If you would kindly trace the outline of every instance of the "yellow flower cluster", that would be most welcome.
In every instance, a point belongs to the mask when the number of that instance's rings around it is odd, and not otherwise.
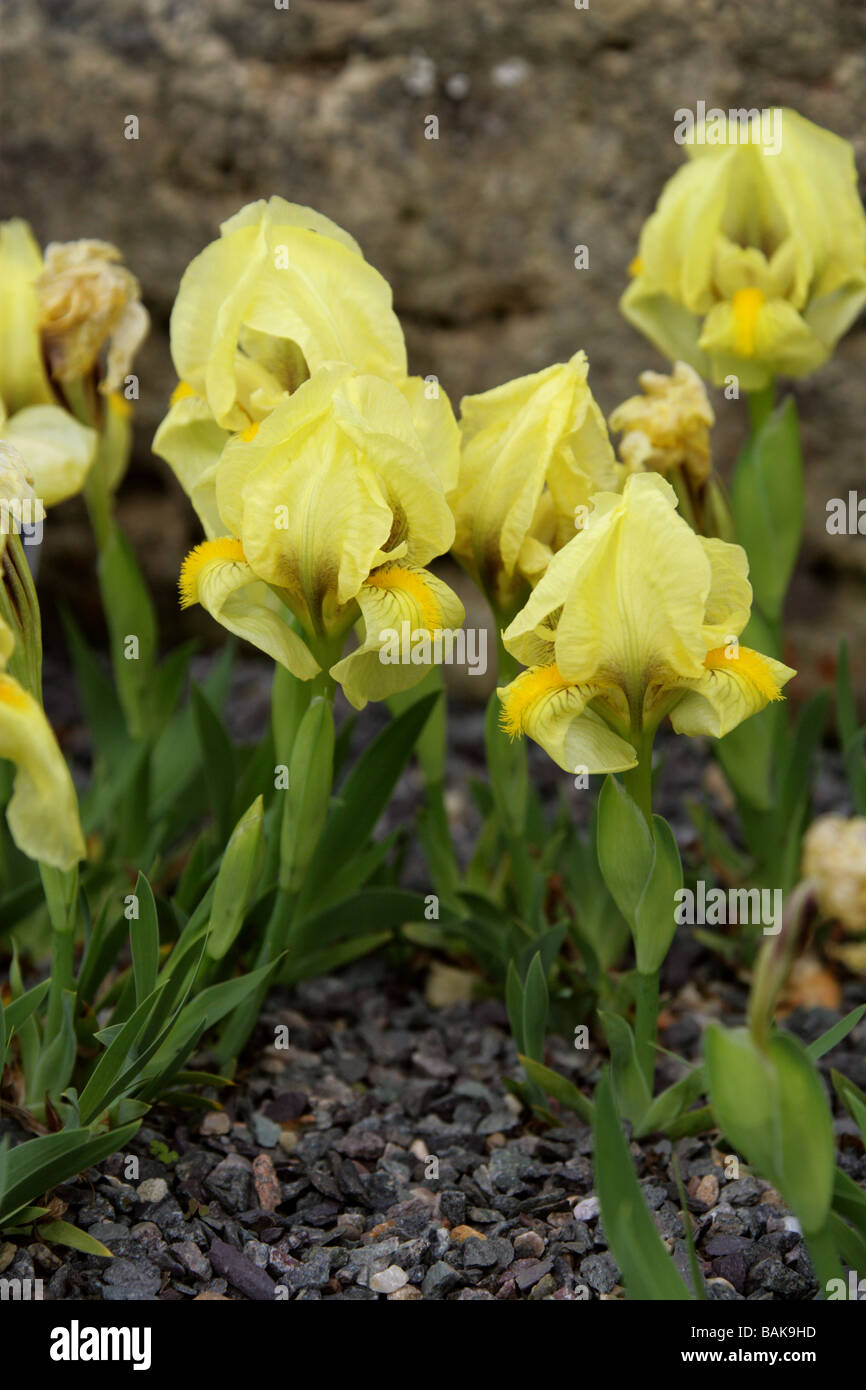
[[[635,765],[640,732],[669,712],[682,732],[721,735],[773,698],[793,672],[734,643],[748,620],[751,597],[745,553],[737,547],[698,537],[676,513],[676,496],[658,473],[681,467],[701,482],[709,471],[709,431],[714,417],[701,382],[684,362],[670,378],[644,374],[644,394],[622,404],[612,421],[625,435],[622,464],[616,460],[603,415],[590,392],[585,354],[462,401],[459,427],[439,383],[408,376],[404,343],[387,284],[342,229],[311,210],[274,198],[240,210],[183,276],[171,323],[172,352],[181,379],[154,445],[171,465],[198,513],[207,538],[184,561],[180,602],[199,603],[230,631],[250,641],[305,681],[327,670],[357,707],[418,682],[425,668],[382,661],[385,634],[403,627],[428,633],[460,626],[464,611],[455,596],[426,566],[449,549],[480,585],[506,628],[505,645],[530,668],[502,693],[506,729],[535,737],[562,766],[614,771]],[[353,627],[359,644],[344,657],[343,643]]]

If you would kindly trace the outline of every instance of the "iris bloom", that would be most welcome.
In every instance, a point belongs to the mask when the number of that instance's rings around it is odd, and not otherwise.
[[[448,399],[436,382],[407,377],[406,347],[387,282],[364,258],[358,244],[347,232],[314,210],[274,197],[247,205],[221,226],[221,235],[193,260],[183,276],[171,317],[171,351],[180,381],[154,441],[154,450],[169,463],[193,501],[208,536],[218,535],[219,524],[213,501],[214,476],[219,457],[231,434],[251,430],[326,362],[343,362],[360,372],[380,376],[397,384],[412,409],[414,429],[421,434],[449,488],[456,482],[459,445],[457,428]]]
[[[74,788],[67,767],[36,693],[27,690],[8,670],[15,646],[15,636],[9,623],[0,614],[0,758],[11,760],[15,767],[13,793],[5,812],[15,845],[28,856],[59,869],[70,869],[85,853]],[[39,510],[39,504],[20,456],[8,445],[0,444],[0,502],[6,508],[16,506]],[[0,529],[0,584],[10,538]]]
[[[763,144],[758,122],[745,133],[729,124],[724,143],[691,142],[685,148],[690,161],[670,179],[642,232],[633,281],[620,302],[625,316],[671,359],[683,359],[718,385],[733,373],[745,390],[761,389],[777,374],[800,377],[821,365],[866,303],[866,215],[859,198],[853,151],[847,142],[788,110],[774,112],[781,125],[781,148],[775,153]]]
[[[505,647],[529,668],[501,691],[503,727],[512,735],[529,734],[566,771],[584,768],[591,773],[616,772],[632,768],[665,714],[679,733],[720,737],[780,695],[781,688],[795,672],[777,661],[739,645],[736,639],[749,619],[751,596],[746,555],[738,545],[697,536],[677,513],[675,492],[657,473],[640,473],[627,478],[622,495],[597,493],[587,526],[554,557],[547,571],[504,635]]]
[[[100,418],[104,446],[116,478],[124,469],[129,446],[128,404],[117,391],[148,328],[148,315],[139,301],[137,281],[120,263],[120,253],[108,243],[89,241],[50,244],[43,256],[26,222],[16,219],[0,225],[0,438],[14,446],[25,460],[39,498],[50,507],[81,490],[96,456],[100,438],[96,430],[75,417],[70,406],[73,391],[98,383],[105,407],[90,402]]]
[[[576,534],[594,491],[616,488],[619,474],[603,416],[587,385],[588,365],[584,352],[578,352],[568,361],[461,401],[461,454],[458,484],[452,500],[456,523],[454,554],[480,584],[499,613],[513,610],[522,593],[542,575],[554,553]]]
[[[210,504],[216,535],[193,550],[184,563],[180,587],[183,606],[198,602],[230,631],[252,642],[305,681],[327,669],[356,707],[418,683],[430,662],[406,663],[379,660],[390,632],[435,635],[461,626],[464,610],[452,592],[425,568],[430,560],[448,550],[455,530],[444,486],[413,423],[412,409],[398,386],[338,363],[321,367],[268,415],[259,428],[232,436],[215,469]],[[339,660],[348,630],[356,626],[359,648]]]

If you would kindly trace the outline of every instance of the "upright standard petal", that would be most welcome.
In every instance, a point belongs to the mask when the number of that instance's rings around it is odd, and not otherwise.
[[[172,314],[170,343],[178,375],[205,396],[220,426],[234,431],[265,415],[280,391],[292,392],[303,378],[328,361],[343,361],[358,369],[403,381],[406,375],[405,345],[386,280],[361,257],[356,243],[321,215],[277,199],[250,205],[223,225],[221,237],[194,259],[184,274]],[[271,387],[257,403],[257,387],[245,378],[244,365],[254,364],[267,373]]]
[[[540,517],[539,506],[546,488],[551,496],[555,517],[554,534],[545,538],[558,547],[576,533],[576,507],[586,505],[596,490],[617,486],[616,463],[603,420],[587,384],[588,367],[584,353],[578,353],[569,361],[461,401],[461,471],[453,502],[456,524],[455,552],[495,603],[505,608],[529,579],[519,568],[522,555],[534,566],[528,542]]]
[[[44,367],[39,325],[39,307],[36,286],[43,269],[42,254],[28,224],[19,218],[0,224],[0,396],[8,412],[13,413],[27,406],[53,402],[54,396]]]
[[[420,567],[449,548],[454,523],[441,484],[414,429],[409,405],[397,387],[381,379],[355,373],[349,367],[332,365],[319,370],[267,418],[249,441],[237,435],[226,447],[217,469],[217,504],[224,523],[242,539],[246,558],[258,575],[285,593],[288,602],[307,629],[324,635],[354,620],[349,608],[371,571],[388,561],[401,560]]]
[[[582,722],[591,714],[597,754],[597,767],[588,754],[582,760],[589,770],[620,770],[634,763],[611,765],[625,754],[607,735],[636,746],[668,713],[677,731],[720,737],[771,700],[781,698],[781,688],[794,673],[780,663],[738,645],[738,635],[748,623],[751,597],[745,552],[728,542],[698,537],[676,513],[676,497],[670,485],[656,473],[638,473],[627,478],[622,495],[599,494],[586,527],[555,556],[524,607],[503,634],[506,648],[530,667],[503,693],[505,726],[514,736],[525,732],[542,744],[561,767],[569,766],[579,738],[590,737]]]
[[[566,678],[581,681],[597,676],[627,692],[632,701],[642,702],[646,691],[676,676],[698,676],[705,651],[701,631],[705,602],[710,589],[711,569],[700,540],[677,513],[674,490],[656,473],[634,475],[627,480],[623,496],[603,511],[594,511],[583,533],[572,542],[572,586],[557,625],[557,661]]]

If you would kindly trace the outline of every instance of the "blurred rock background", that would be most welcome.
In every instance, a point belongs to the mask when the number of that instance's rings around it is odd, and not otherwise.
[[[662,361],[619,315],[617,305],[641,225],[682,155],[672,136],[676,107],[790,105],[850,140],[866,177],[866,7],[858,0],[592,0],[585,11],[569,0],[291,0],[289,10],[257,0],[3,0],[0,40],[0,216],[26,216],[42,243],[88,236],[116,242],[140,280],[154,329],[135,366],[141,381],[135,461],[121,496],[122,518],[165,610],[166,637],[193,630],[216,642],[223,634],[205,620],[176,613],[174,590],[180,557],[198,537],[192,510],[148,445],[175,381],[168,348],[169,311],[182,269],[239,205],[273,193],[317,207],[351,230],[392,285],[416,373],[436,373],[453,400],[587,349],[594,392],[606,413],[634,389],[637,372]],[[866,537],[829,537],[825,531],[826,501],[859,487],[865,497],[863,405],[866,324],[861,321],[826,368],[799,388],[810,491],[807,544],[790,603],[791,656],[806,690],[833,671],[838,635],[847,633],[862,686],[866,677]],[[82,509],[72,502],[52,513],[44,547],[42,594],[66,598],[100,631],[88,535]],[[716,397],[718,462],[727,472],[744,428],[743,405]],[[574,246],[589,248],[589,270],[574,270]],[[140,139],[124,139],[125,117],[138,116]],[[425,139],[427,116],[438,116],[439,140]]]

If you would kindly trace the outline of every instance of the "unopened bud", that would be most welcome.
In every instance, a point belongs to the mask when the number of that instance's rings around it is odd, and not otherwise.
[[[253,899],[264,861],[263,800],[260,795],[251,805],[237,823],[228,842],[216,880],[207,941],[207,952],[214,959],[221,959],[228,951],[241,929],[245,915]]]

